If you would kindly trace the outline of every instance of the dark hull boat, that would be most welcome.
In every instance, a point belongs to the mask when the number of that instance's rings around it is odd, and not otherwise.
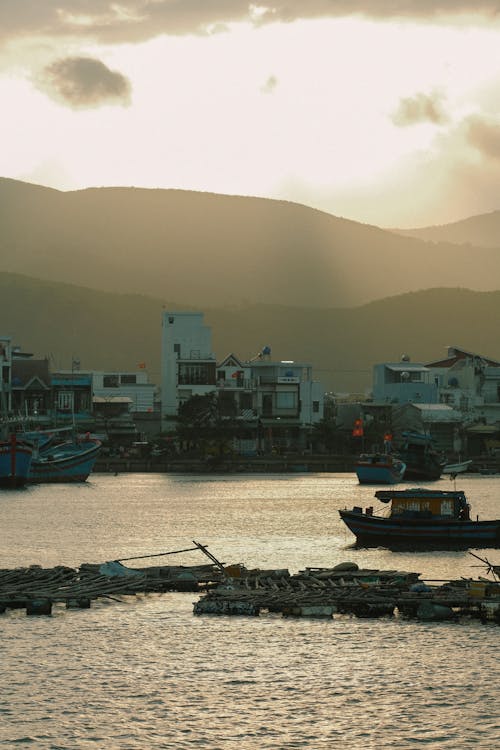
[[[435,549],[500,548],[500,520],[471,520],[469,506],[462,491],[435,491],[427,489],[414,489],[404,490],[383,490],[376,492],[375,496],[383,502],[390,503],[390,511],[388,516],[373,515],[373,508],[356,507],[351,510],[339,510],[340,517],[354,535],[358,546],[369,547],[379,546],[402,549]]]
[[[442,455],[434,448],[432,439],[429,435],[407,432],[403,434],[404,442],[397,452],[399,457],[406,465],[406,469],[404,475],[404,480],[421,481],[434,481],[440,478],[445,466],[445,461]]]

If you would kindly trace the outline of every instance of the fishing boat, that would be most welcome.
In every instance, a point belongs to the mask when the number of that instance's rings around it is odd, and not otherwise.
[[[433,481],[439,479],[441,475],[446,462],[442,454],[435,449],[433,440],[430,435],[412,432],[403,432],[403,444],[398,448],[397,453],[399,457],[406,465],[406,469],[404,475],[404,480],[425,481]]]
[[[0,487],[5,488],[14,488],[23,487],[27,482],[31,466],[33,449],[30,444],[18,439],[16,433],[12,433],[8,438],[0,441]]]
[[[500,520],[472,520],[470,516],[470,507],[463,491],[444,491],[420,488],[413,488],[402,490],[378,490],[374,496],[383,503],[388,504],[388,514],[383,515],[375,514],[372,507],[364,508],[356,507],[339,511],[340,517],[354,535],[358,546],[371,547],[378,546],[410,549],[417,548],[445,549],[490,548],[500,548]]]
[[[395,484],[402,480],[406,469],[406,464],[391,454],[377,453],[373,454],[361,454],[358,459],[355,465],[355,471],[360,484]]]
[[[86,481],[92,471],[102,445],[99,440],[91,438],[81,440],[67,441],[44,449],[34,454],[32,460],[28,478],[29,483],[52,483],[81,482]]]

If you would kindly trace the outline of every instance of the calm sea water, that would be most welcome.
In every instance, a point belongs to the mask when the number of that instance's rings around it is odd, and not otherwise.
[[[329,621],[289,620],[273,614],[254,618],[194,617],[191,610],[197,594],[169,593],[95,603],[90,610],[70,611],[56,607],[52,617],[29,618],[20,610],[0,616],[2,688],[0,702],[0,747],[45,750],[128,750],[158,748],[252,749],[327,748],[384,750],[388,748],[494,748],[500,745],[500,707],[499,626],[466,620],[455,623],[417,623],[394,619],[364,620],[343,616]],[[287,567],[292,573],[310,566],[331,566],[349,559],[364,567],[417,571],[427,578],[475,577],[486,573],[467,552],[413,553],[348,549],[353,539],[338,518],[337,508],[373,504],[373,488],[359,486],[354,475],[341,474],[193,476],[179,475],[132,474],[119,476],[95,475],[83,486],[44,486],[0,494],[0,568],[97,562],[188,547],[197,539],[225,563],[243,562],[249,567]],[[500,514],[500,478],[464,477],[456,486],[466,491],[474,513],[486,518]],[[187,565],[207,561],[198,551],[174,559]],[[500,565],[500,550],[478,553]],[[448,479],[432,486],[453,489]]]

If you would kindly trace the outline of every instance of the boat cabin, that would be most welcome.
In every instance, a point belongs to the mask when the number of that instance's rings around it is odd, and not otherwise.
[[[435,491],[416,488],[398,491],[380,490],[375,493],[375,497],[384,502],[391,502],[390,517],[421,518],[441,517],[446,519],[455,518],[469,519],[469,506],[463,491]]]

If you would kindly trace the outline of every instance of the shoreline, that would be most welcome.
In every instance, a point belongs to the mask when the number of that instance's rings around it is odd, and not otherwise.
[[[253,457],[237,456],[213,460],[201,458],[186,458],[175,456],[167,458],[159,457],[142,458],[138,457],[99,457],[95,464],[93,473],[248,473],[354,473],[358,455],[317,455],[295,456],[270,456]],[[475,457],[467,473],[491,475],[500,473],[500,464],[496,457]]]

